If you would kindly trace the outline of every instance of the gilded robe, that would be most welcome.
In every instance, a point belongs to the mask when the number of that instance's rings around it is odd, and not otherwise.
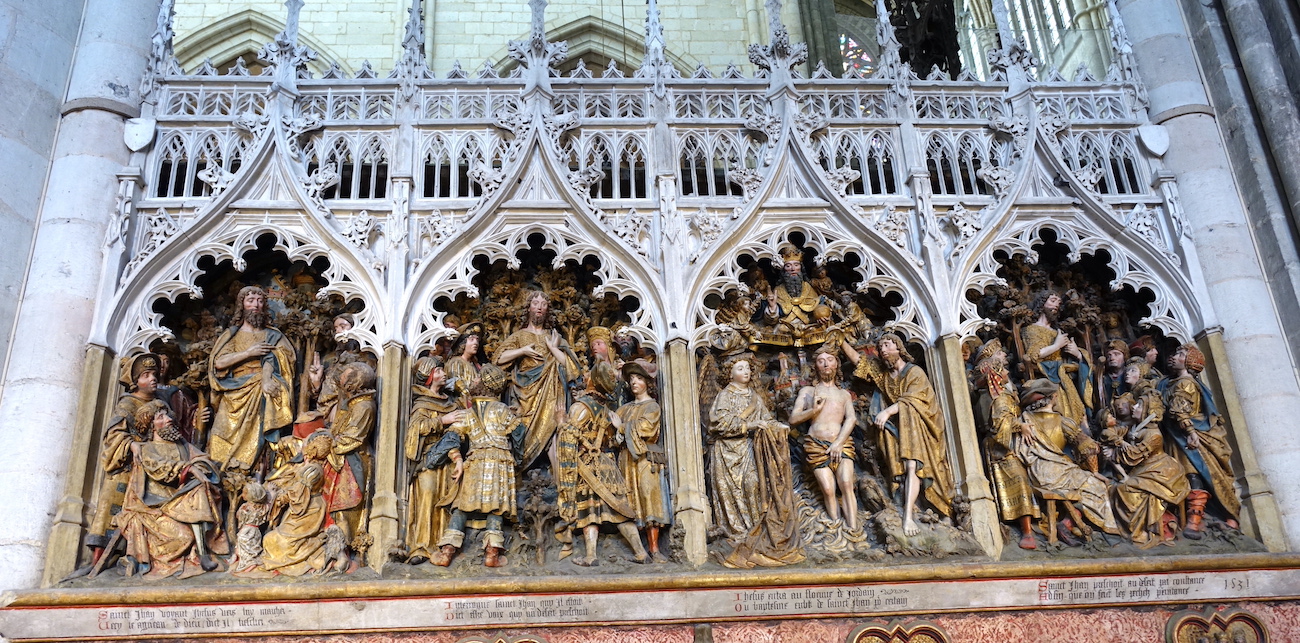
[[[1032,377],[1042,376],[1057,384],[1060,388],[1056,404],[1057,411],[1081,427],[1087,426],[1087,409],[1092,406],[1093,390],[1090,365],[1086,356],[1083,362],[1065,361],[1060,350],[1039,358],[1040,350],[1054,343],[1058,334],[1057,329],[1045,327],[1038,324],[1028,324],[1021,329],[1025,352],[1024,359],[1035,373]]]
[[[728,537],[739,538],[746,534],[757,521],[758,507],[752,495],[752,481],[758,476],[750,434],[754,428],[773,421],[771,415],[756,392],[749,388],[733,383],[724,388],[715,399],[710,415],[708,430],[709,444],[709,473],[713,494],[713,521]]]
[[[561,339],[561,349],[565,357],[562,363],[554,358],[546,342],[547,331],[538,334],[522,328],[511,334],[498,348],[496,357],[505,351],[531,346],[544,356],[542,360],[523,355],[513,362],[511,395],[520,409],[519,413],[527,427],[522,456],[522,467],[526,468],[547,449],[559,425],[558,418],[560,410],[569,406],[569,384],[582,374],[577,358]]]
[[[211,458],[225,469],[250,470],[254,464],[266,434],[290,425],[294,419],[293,406],[295,351],[281,332],[272,327],[248,333],[231,327],[225,330],[215,341],[209,362],[209,379],[216,409],[209,435],[208,447]],[[243,351],[260,342],[272,344],[272,350],[260,358],[243,361],[225,369],[216,369],[217,360],[227,355]],[[281,385],[276,395],[264,394],[262,386],[262,369],[269,369],[272,377]]]
[[[525,428],[520,419],[503,403],[491,398],[481,397],[473,399],[472,413],[449,427],[426,461],[433,466],[441,466],[449,461],[449,452],[468,446],[468,455],[464,457],[463,475],[443,497],[439,505],[470,513],[497,514],[513,520],[517,512],[515,456],[523,441]]]
[[[1214,497],[1231,518],[1236,519],[1240,512],[1240,501],[1234,484],[1231,463],[1232,451],[1222,417],[1218,413],[1210,390],[1198,379],[1190,375],[1163,382],[1166,410],[1166,432],[1176,447],[1173,451],[1187,475],[1198,474],[1205,481]],[[1201,447],[1195,449],[1188,446],[1187,437],[1190,430],[1196,430]]]
[[[1028,471],[1014,449],[1014,438],[1020,431],[1020,408],[1015,394],[1004,388],[998,396],[991,398],[989,405],[989,419],[990,435],[984,439],[985,455],[1001,518],[1007,521],[1013,521],[1025,516],[1039,517],[1040,511],[1034,497]]]
[[[94,547],[105,547],[108,543],[108,535],[113,526],[113,519],[121,510],[124,502],[133,460],[131,445],[147,439],[147,427],[137,428],[134,424],[134,415],[137,409],[149,402],[130,394],[120,396],[114,407],[103,434],[100,458],[100,466],[103,476],[85,544]]]
[[[445,504],[439,504],[454,486],[451,476],[455,467],[445,463],[439,466],[427,466],[426,459],[448,430],[442,421],[444,416],[457,410],[453,399],[416,384],[413,388],[414,398],[404,446],[404,453],[410,470],[414,472],[410,488],[409,506],[407,516],[406,548],[409,556],[431,557],[436,550],[438,541],[448,524],[450,512]]]
[[[718,394],[710,413],[709,435],[712,440],[709,453],[710,476],[713,486],[714,521],[737,545],[722,561],[725,566],[736,568],[789,565],[802,561],[805,557],[793,491],[793,472],[788,443],[789,428],[774,420],[758,392],[747,386],[731,383]]]
[[[1055,412],[1030,412],[1023,415],[1033,430],[1033,439],[1027,439],[1022,433],[1014,436],[1015,450],[1027,467],[1034,489],[1041,494],[1073,501],[1089,521],[1111,534],[1119,533],[1109,496],[1107,483],[1100,477],[1081,468],[1066,452],[1068,444],[1080,444],[1089,440],[1071,420]]]
[[[460,356],[455,356],[446,361],[445,372],[449,388],[453,381],[457,380],[462,383],[457,386],[456,391],[468,391],[474,382],[478,380],[480,366]]]
[[[799,294],[793,296],[782,282],[773,287],[778,308],[777,315],[772,315],[768,308],[766,303],[762,303],[760,313],[768,324],[775,325],[782,322],[788,324],[793,328],[801,327],[811,322],[813,310],[823,301],[822,297],[808,281],[802,281]]]
[[[327,458],[324,474],[324,494],[329,512],[336,514],[334,520],[342,525],[349,538],[359,532],[363,501],[366,496],[372,461],[366,442],[374,427],[376,417],[375,390],[364,390],[343,401],[337,411],[329,432],[333,442],[332,452]]]
[[[1116,442],[1114,460],[1123,467],[1130,467],[1128,474],[1116,487],[1114,494],[1116,516],[1128,527],[1128,534],[1135,544],[1143,545],[1150,542],[1154,534],[1158,539],[1160,520],[1169,504],[1176,506],[1186,498],[1190,488],[1181,465],[1164,451],[1164,438],[1154,421]],[[1122,432],[1124,427],[1116,427]]]
[[[201,524],[207,528],[206,545],[215,554],[228,554],[228,544],[221,529],[221,490],[216,465],[201,451],[189,444],[162,440],[134,443],[131,447],[134,458],[121,512],[115,517],[114,526],[121,531],[128,555],[151,566],[145,577],[160,578],[177,574],[186,577],[204,573],[199,563],[194,532],[190,525]]]
[[[303,481],[301,471],[311,463],[301,463],[294,465],[291,475],[286,475],[281,490],[282,502],[286,505],[274,528],[267,532],[263,539],[263,549],[262,564],[265,569],[291,576],[299,576],[313,570],[320,571],[326,565],[325,538],[324,529],[328,515],[327,504],[319,489],[312,489]]]
[[[872,405],[873,415],[889,405],[898,404],[899,410],[879,433],[878,443],[883,453],[883,463],[894,492],[901,487],[906,473],[906,460],[917,461],[916,474],[921,480],[926,500],[941,514],[950,516],[954,489],[954,484],[946,452],[945,421],[935,392],[922,369],[908,362],[897,375],[877,359],[867,357],[859,360],[854,375],[875,383],[883,400]]]
[[[636,512],[629,498],[629,488],[611,453],[614,431],[609,418],[610,410],[595,398],[583,396],[570,407],[568,421],[559,428],[558,450],[559,470],[557,475],[558,511],[560,518],[569,528],[582,529],[589,525],[621,523],[636,519]]]
[[[634,401],[621,405],[616,412],[623,421],[622,440],[624,447],[619,456],[619,464],[630,491],[630,499],[636,512],[637,523],[642,526],[651,525],[665,526],[671,523],[670,491],[668,485],[667,458],[661,441],[662,431],[661,409],[656,401],[650,399],[643,401]]]

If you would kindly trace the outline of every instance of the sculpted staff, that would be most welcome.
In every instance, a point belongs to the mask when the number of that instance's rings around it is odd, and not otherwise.
[[[1184,344],[1168,360],[1173,375],[1162,384],[1167,412],[1165,430],[1176,445],[1175,455],[1183,466],[1191,487],[1187,500],[1187,522],[1183,536],[1200,540],[1204,513],[1212,498],[1215,502],[1225,515],[1228,526],[1235,529],[1240,511],[1240,503],[1233,481],[1235,476],[1231,467],[1232,452],[1222,417],[1218,414],[1211,392],[1197,376],[1204,368],[1204,355],[1194,344]]]
[[[935,392],[922,369],[912,364],[902,339],[894,333],[885,333],[875,342],[879,357],[868,356],[864,359],[846,341],[841,344],[849,361],[856,365],[854,376],[874,383],[887,406],[876,413],[875,423],[880,430],[880,444],[884,454],[884,463],[890,475],[891,489],[896,490],[901,485],[904,490],[903,528],[906,535],[916,535],[920,531],[915,521],[916,501],[924,487],[926,500],[941,514],[950,516],[953,491],[953,483],[946,452],[945,423]]]
[[[580,377],[580,368],[576,357],[548,320],[549,302],[545,293],[540,291],[531,291],[525,297],[525,326],[511,334],[499,347],[493,360],[496,365],[511,371],[513,383],[512,394],[519,407],[519,413],[527,428],[522,457],[522,467],[527,468],[551,444],[561,417],[568,405],[568,384]]]
[[[842,508],[847,528],[857,530],[856,477],[854,463],[855,452],[851,440],[851,434],[856,422],[849,393],[838,384],[840,364],[833,348],[824,345],[815,355],[816,385],[802,388],[789,418],[792,425],[811,421],[803,442],[808,464],[820,486],[827,512],[832,521],[838,520]],[[836,494],[837,482],[840,499]]]
[[[294,379],[295,351],[280,330],[267,327],[266,292],[258,286],[246,286],[237,295],[237,310],[229,327],[215,341],[210,359],[208,372],[216,409],[208,445],[210,456],[224,469],[251,470],[267,437],[293,421],[292,383]]]

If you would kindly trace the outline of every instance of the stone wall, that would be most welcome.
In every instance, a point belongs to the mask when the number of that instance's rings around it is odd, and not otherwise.
[[[386,74],[399,56],[409,2],[402,0],[367,0],[344,3],[309,3],[302,8],[301,38],[322,55],[315,65],[318,71],[337,61],[344,70],[354,73],[367,59],[378,72]],[[426,3],[426,37],[431,70],[442,77],[457,60],[466,70],[477,70],[486,60],[497,66],[506,61],[507,42],[528,34],[530,10],[525,2],[490,7],[466,0],[451,0]],[[668,37],[668,56],[687,74],[700,62],[719,75],[730,62],[748,68],[743,43],[766,41],[766,13],[756,0],[740,3],[690,2],[662,8],[662,21]],[[229,59],[231,42],[242,43],[253,33],[282,28],[286,13],[282,3],[268,0],[213,3],[196,0],[176,1],[175,27],[178,58],[188,72],[210,56],[217,65]],[[553,39],[568,39],[571,54],[576,55],[591,51],[633,67],[639,63],[643,49],[645,4],[641,2],[594,4],[572,0],[560,0],[547,6],[547,28]],[[803,40],[797,5],[787,2],[781,13],[795,40]],[[275,31],[248,39],[250,52],[254,40],[268,41]]]
[[[20,292],[27,270],[27,262],[59,122],[84,3],[80,1],[40,5],[14,0],[0,0],[0,88],[0,112],[6,115],[0,122],[0,157],[5,159],[5,171],[0,174],[0,364],[5,363]]]

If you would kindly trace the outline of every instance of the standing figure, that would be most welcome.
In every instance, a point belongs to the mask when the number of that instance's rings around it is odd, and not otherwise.
[[[349,314],[342,314],[335,317],[332,322],[336,344],[336,349],[323,356],[318,351],[312,354],[312,362],[307,368],[307,376],[310,392],[316,399],[316,406],[314,410],[301,409],[295,421],[295,437],[304,438],[312,432],[326,426],[332,419],[339,400],[338,376],[343,365],[358,358],[359,346],[355,340],[344,340],[342,335],[354,327],[353,317]]]
[[[1029,377],[1043,377],[1060,386],[1058,411],[1080,427],[1087,427],[1087,410],[1092,404],[1092,385],[1088,358],[1078,347],[1073,340],[1057,327],[1061,312],[1062,300],[1059,294],[1051,290],[1045,290],[1038,293],[1028,307],[1036,317],[1036,321],[1023,327],[1021,331],[1024,343],[1024,360],[1031,370]],[[1066,360],[1061,352],[1071,356],[1074,360]]]
[[[616,442],[620,442],[625,446],[619,455],[619,464],[629,487],[629,499],[635,511],[637,525],[645,529],[651,558],[655,563],[668,562],[659,549],[660,529],[671,524],[671,512],[666,453],[662,444],[662,422],[660,406],[650,394],[655,379],[640,362],[630,361],[623,364],[622,373],[633,399],[619,407],[609,419],[619,433]]]
[[[552,325],[547,295],[540,291],[529,291],[525,297],[525,326],[513,333],[498,347],[493,362],[499,367],[511,370],[513,383],[511,395],[527,428],[522,455],[522,468],[528,468],[538,456],[552,445],[553,439],[569,400],[569,385],[580,376],[580,367],[576,356]],[[557,464],[553,458],[553,471]]]
[[[1223,419],[1218,413],[1211,391],[1197,376],[1205,367],[1204,355],[1195,345],[1189,343],[1179,347],[1169,360],[1171,377],[1162,383],[1166,409],[1165,430],[1177,447],[1173,452],[1183,466],[1191,488],[1187,498],[1187,521],[1183,536],[1194,540],[1202,537],[1204,513],[1208,505],[1221,511],[1229,527],[1237,529],[1240,503],[1233,481],[1235,476],[1231,466],[1232,453]]]
[[[484,566],[499,567],[508,564],[504,554],[504,520],[515,518],[517,512],[516,461],[527,427],[499,398],[506,385],[506,374],[496,366],[488,365],[481,370],[469,411],[458,414],[454,422],[426,459],[429,467],[441,466],[449,460],[453,465],[452,478],[456,487],[443,497],[452,510],[450,521],[438,543],[439,549],[431,561],[437,566],[449,566],[455,553],[463,546],[466,525],[471,515],[486,516],[485,553]],[[467,447],[469,455],[462,455],[462,447]]]
[[[1146,549],[1174,538],[1174,531],[1163,526],[1176,522],[1168,511],[1169,506],[1178,506],[1187,496],[1190,489],[1181,465],[1164,451],[1164,440],[1155,414],[1147,413],[1142,403],[1130,393],[1124,393],[1114,399],[1109,410],[1102,416],[1102,439],[1110,459],[1119,466],[1122,478],[1114,490],[1115,512],[1120,521],[1128,527],[1128,535],[1139,548]],[[1136,373],[1138,366],[1129,366]]]
[[[128,576],[133,574],[136,563],[150,567],[145,578],[162,578],[175,575],[186,578],[217,569],[219,565],[210,554],[228,554],[228,545],[221,527],[221,488],[217,467],[202,451],[183,440],[170,409],[161,400],[153,400],[136,409],[136,421],[139,426],[150,426],[151,440],[132,444],[133,462],[121,512],[115,517],[114,524],[126,542]]]
[[[1034,488],[1040,493],[1076,503],[1087,520],[1110,534],[1119,534],[1109,495],[1108,481],[1099,474],[1083,469],[1066,451],[1072,445],[1081,456],[1097,453],[1099,447],[1071,419],[1056,411],[1055,403],[1059,396],[1060,387],[1048,379],[1040,378],[1025,383],[1021,392],[1020,405],[1023,410],[1021,418],[1021,432],[1016,441],[1016,452],[1026,465]]]
[[[324,473],[324,493],[333,522],[338,525],[349,540],[358,534],[362,526],[363,503],[367,493],[367,484],[370,478],[371,455],[366,445],[376,420],[375,390],[376,374],[366,362],[354,361],[343,366],[339,378],[339,407],[329,431],[332,442],[332,450],[326,461]]]
[[[880,431],[878,443],[883,451],[885,468],[890,477],[891,489],[896,492],[901,487],[904,492],[903,530],[906,536],[918,535],[919,529],[915,521],[916,502],[923,487],[927,501],[942,515],[952,515],[953,482],[946,451],[945,421],[934,390],[922,369],[913,364],[901,337],[893,333],[884,333],[877,340],[875,348],[879,357],[869,354],[864,358],[845,341],[842,346],[848,359],[856,365],[854,376],[872,382],[881,393],[880,410],[873,402],[874,422]]]
[[[264,439],[278,439],[278,430],[289,425],[294,418],[292,393],[294,376],[295,354],[293,347],[279,330],[269,327],[265,292],[259,286],[246,286],[237,295],[237,309],[229,327],[215,341],[210,358],[208,370],[216,411],[209,437],[210,456],[225,470],[250,471],[258,458]]]
[[[614,524],[632,548],[637,562],[644,562],[648,559],[635,524],[637,512],[630,499],[628,485],[611,452],[615,434],[614,415],[609,407],[615,384],[615,375],[609,364],[596,364],[591,373],[588,394],[580,398],[570,407],[567,422],[560,427],[558,441],[559,467],[557,471],[558,512],[564,526],[584,533],[585,556],[574,561],[577,565],[590,566],[597,563],[596,550],[600,524]],[[565,546],[562,558],[572,551],[571,538],[560,537]]]
[[[795,501],[788,441],[789,426],[774,420],[761,395],[751,384],[754,369],[751,355],[734,357],[726,366],[731,381],[718,395],[710,412],[709,433],[713,441],[710,448],[710,474],[713,485],[714,519],[727,536],[736,543],[735,549],[722,560],[723,565],[734,568],[751,568],[755,566],[780,566],[801,562],[805,557]]]
[[[707,430],[709,474],[713,493],[712,502],[714,523],[727,538],[735,540],[744,536],[756,524],[758,507],[752,500],[750,485],[757,475],[751,436],[760,424],[773,421],[759,395],[750,388],[753,365],[748,356],[741,356],[724,365],[728,383],[715,399],[710,411]]]
[[[468,392],[477,381],[479,372],[482,367],[478,357],[481,342],[482,324],[475,321],[459,326],[457,339],[451,345],[445,368],[447,385],[456,395],[468,398]]]
[[[978,406],[987,434],[983,442],[993,488],[1002,520],[1017,523],[1021,533],[1019,548],[1030,550],[1038,549],[1032,529],[1032,521],[1040,517],[1040,510],[1034,498],[1028,471],[1019,456],[1015,453],[1014,438],[1021,430],[1021,411],[1014,386],[1007,370],[1007,356],[999,340],[995,338],[985,343],[977,352],[976,383],[981,390]]]
[[[427,461],[449,426],[465,414],[458,414],[455,401],[442,390],[448,379],[440,357],[428,356],[417,360],[412,388],[413,400],[404,446],[404,452],[412,477],[407,518],[406,543],[408,562],[414,566],[428,561],[437,550],[437,542],[449,524],[450,510],[441,502],[455,484],[451,476],[455,468],[446,462],[440,466],[428,466]]]
[[[832,521],[839,520],[842,509],[846,525],[852,532],[858,529],[856,491],[855,454],[851,436],[856,420],[850,395],[839,383],[840,363],[833,347],[825,345],[815,354],[815,385],[802,388],[789,418],[792,424],[809,423],[808,433],[804,435],[803,444],[807,463],[821,489],[825,507]]]

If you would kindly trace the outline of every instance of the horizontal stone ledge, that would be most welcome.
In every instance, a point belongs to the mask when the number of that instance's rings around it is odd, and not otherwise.
[[[0,610],[0,628],[9,640],[84,640],[88,638],[139,639],[167,636],[220,636],[461,630],[465,628],[602,626],[815,618],[874,618],[913,614],[975,613],[1033,609],[1107,608],[1178,604],[1183,605],[1261,600],[1288,600],[1300,595],[1300,568],[1106,574],[901,582],[822,583],[815,585],[789,585],[775,575],[770,584],[755,588],[661,589],[648,601],[646,591],[584,592],[560,590],[542,593],[505,592],[374,599],[332,599],[317,601],[253,601],[142,605],[128,599],[94,606],[10,607]]]
[[[138,106],[134,106],[120,101],[99,97],[88,97],[70,100],[60,107],[60,115],[65,116],[76,111],[93,110],[106,111],[127,118],[136,118],[140,116],[140,110]]]
[[[766,569],[725,572],[710,571],[669,574],[630,574],[599,578],[571,576],[510,577],[434,580],[399,580],[295,582],[282,584],[271,582],[234,586],[149,586],[58,589],[17,590],[6,594],[5,608],[130,604],[134,605],[268,601],[335,600],[460,595],[534,593],[563,593],[738,588],[750,587],[973,580],[993,580],[1123,574],[1257,570],[1295,570],[1300,583],[1300,553],[1266,554],[1262,553],[1202,556],[1164,556],[1078,560],[905,564],[862,568]]]

